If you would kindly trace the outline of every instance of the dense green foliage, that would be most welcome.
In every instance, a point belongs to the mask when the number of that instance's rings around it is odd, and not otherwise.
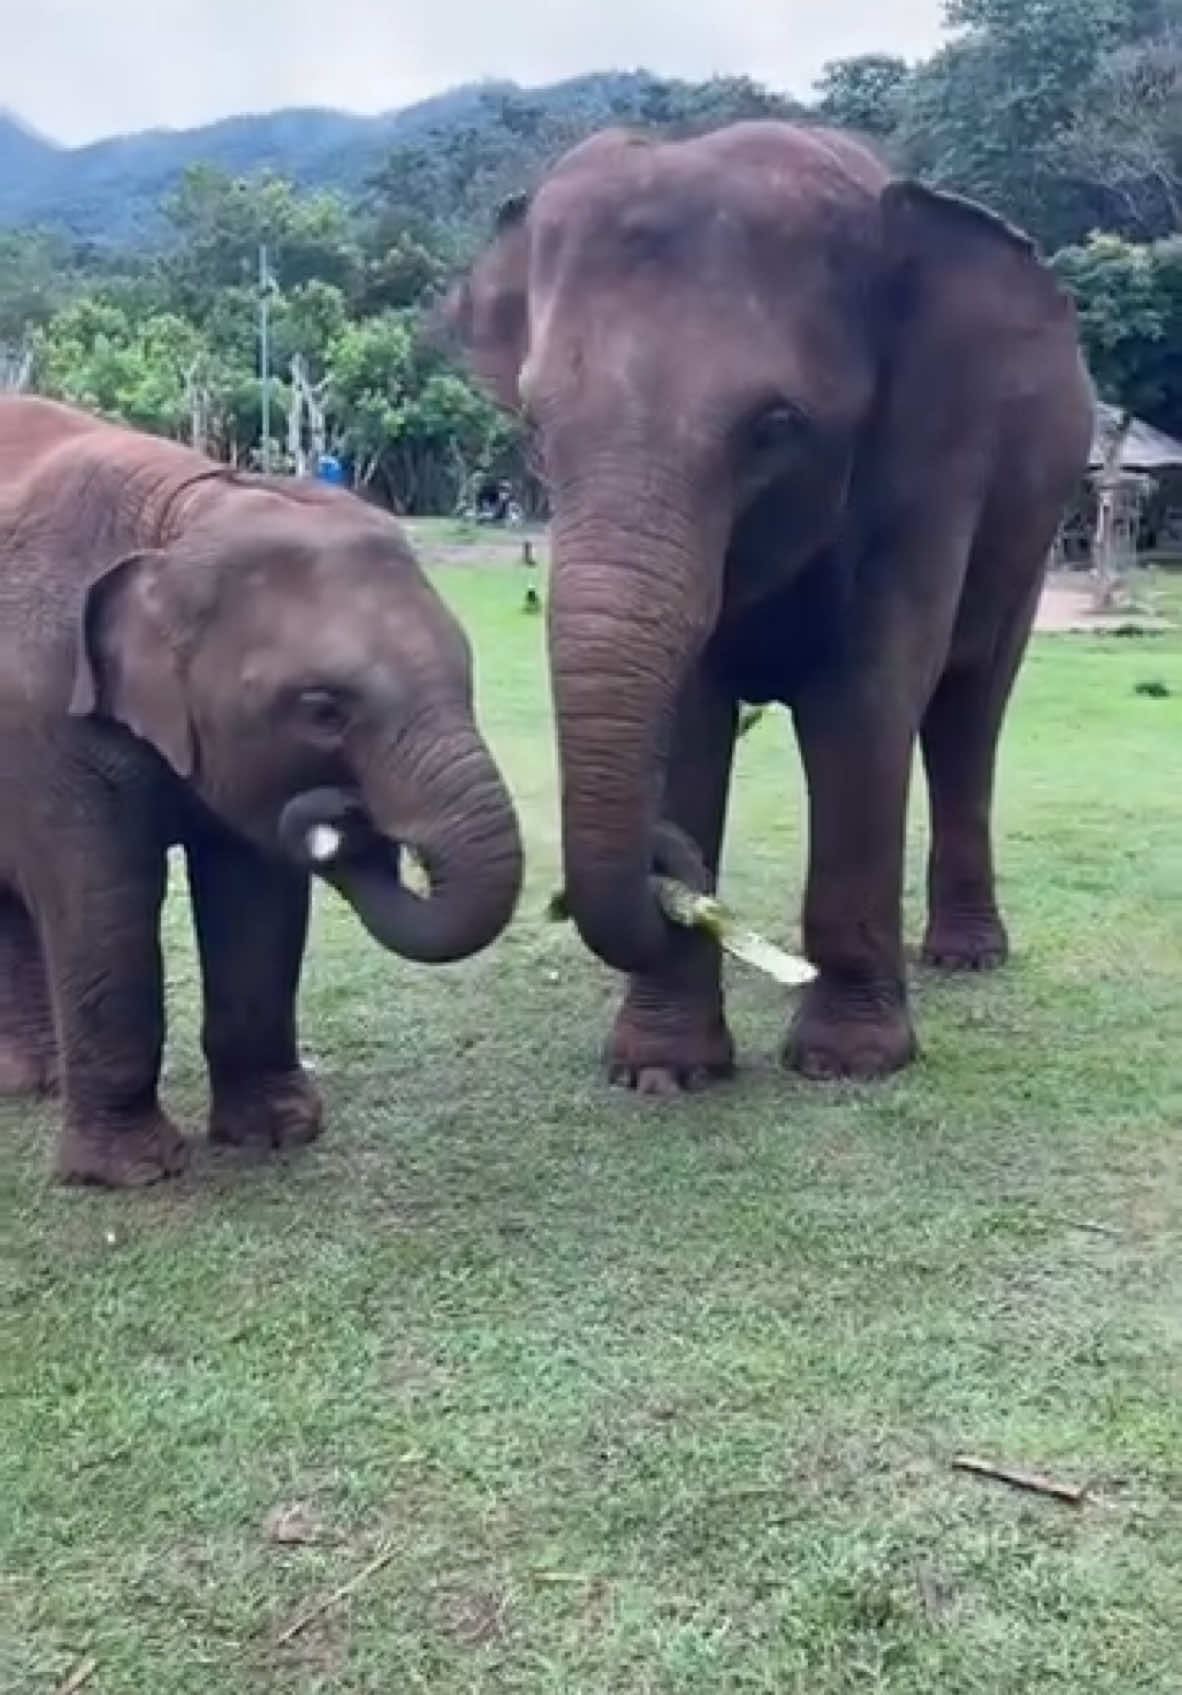
[[[1063,249],[1055,258],[1055,269],[1079,302],[1081,326],[1095,377],[1103,392],[1119,398],[1123,405],[1182,434],[1182,234],[1148,244],[1133,244],[1111,234],[1095,234],[1084,245]]]
[[[948,43],[920,66],[877,53],[830,65],[808,110],[739,77],[688,85],[643,73],[590,75],[535,92],[499,84],[461,90],[392,118],[365,120],[317,112],[237,120],[186,136],[156,134],[64,153],[0,121],[0,223],[36,210],[54,222],[0,231],[0,352],[32,341],[39,388],[168,434],[195,435],[219,455],[250,460],[259,454],[258,245],[266,243],[276,287],[271,301],[273,434],[284,436],[292,355],[301,355],[325,411],[328,442],[381,497],[409,511],[452,508],[478,468],[509,477],[535,495],[520,435],[445,358],[430,331],[432,303],[483,236],[501,197],[534,181],[549,161],[588,133],[615,122],[682,134],[746,116],[787,115],[848,126],[871,138],[899,167],[985,202],[1034,233],[1079,301],[1085,342],[1105,395],[1182,434],[1182,0],[947,0]]]

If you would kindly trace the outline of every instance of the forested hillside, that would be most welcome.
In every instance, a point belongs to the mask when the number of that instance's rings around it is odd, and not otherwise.
[[[10,115],[0,114],[0,225],[48,224],[76,238],[105,243],[160,241],[168,236],[161,201],[176,190],[188,167],[200,163],[239,177],[270,171],[304,188],[331,188],[354,197],[394,148],[409,148],[429,138],[464,135],[483,138],[496,151],[501,108],[535,114],[543,125],[585,132],[620,118],[642,121],[671,107],[694,105],[694,90],[641,73],[597,73],[526,93],[507,83],[486,83],[460,88],[402,110],[371,117],[315,109],[236,117],[187,131],[153,131],[107,139],[79,148],[62,148],[34,134]]]
[[[300,355],[325,415],[329,445],[345,457],[355,478],[404,510],[449,510],[477,467],[527,481],[520,436],[442,355],[425,330],[431,303],[482,237],[502,196],[531,184],[555,155],[605,123],[628,123],[677,135],[749,115],[785,115],[849,126],[873,138],[902,169],[982,200],[1036,235],[1079,300],[1090,357],[1104,394],[1178,434],[1182,423],[1182,0],[947,0],[948,45],[918,67],[880,54],[830,65],[807,111],[744,78],[686,85],[644,73],[592,75],[532,93],[498,85],[462,90],[385,120],[313,112],[234,120],[188,135],[147,135],[67,153],[0,121],[0,218],[20,216],[20,226],[0,231],[0,352],[32,351],[35,386],[162,433],[199,438],[213,453],[251,463],[260,451],[258,247],[267,244],[271,268],[273,432],[284,435],[293,356]]]
[[[167,233],[160,205],[194,163],[204,163],[233,175],[252,175],[267,169],[305,187],[329,187],[355,193],[394,145],[413,139],[431,125],[466,122],[493,88],[463,88],[405,110],[369,118],[336,111],[307,109],[234,117],[192,130],[147,132],[105,139],[84,147],[65,149],[32,134],[11,118],[0,115],[0,225],[45,223],[87,240],[118,243],[160,239]]]

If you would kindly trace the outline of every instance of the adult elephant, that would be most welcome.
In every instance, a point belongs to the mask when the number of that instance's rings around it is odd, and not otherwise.
[[[520,885],[521,851],[514,808],[473,720],[469,646],[392,522],[342,490],[238,475],[185,448],[130,432],[42,400],[0,400],[0,1093],[44,1089],[60,1069],[65,1114],[57,1167],[65,1179],[137,1185],[181,1169],[186,1146],[156,1100],[164,1029],[159,923],[169,845],[184,844],[204,982],[204,1045],[212,1086],[210,1134],[219,1141],[299,1144],[319,1132],[322,1103],[297,1058],[295,1008],[314,858],[380,944],[416,961],[456,960],[491,943],[511,917]],[[401,848],[418,850],[430,894],[414,894],[400,879]]]
[[[847,136],[756,122],[669,144],[608,131],[567,154],[534,195],[503,207],[494,241],[450,299],[449,316],[475,367],[507,406],[523,406],[540,436],[554,505],[549,641],[560,756],[566,895],[584,940],[632,981],[608,1046],[612,1071],[645,1091],[664,1093],[732,1067],[716,948],[663,922],[649,876],[661,864],[716,874],[739,700],[789,703],[807,775],[810,815],[803,944],[821,974],[803,996],[785,1058],[810,1077],[882,1075],[908,1062],[916,1047],[906,1001],[900,910],[906,800],[916,732],[926,761],[932,825],[926,958],[939,966],[996,966],[1008,947],[994,892],[989,819],[996,744],[1062,505],[1086,464],[1093,404],[1071,307],[1024,237],[978,207],[897,179]]]

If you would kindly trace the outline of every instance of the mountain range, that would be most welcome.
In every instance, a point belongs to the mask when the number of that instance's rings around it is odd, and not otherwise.
[[[161,200],[176,187],[186,168],[199,160],[239,176],[270,169],[304,186],[357,191],[392,148],[421,139],[425,132],[473,120],[491,95],[520,92],[512,84],[485,82],[455,89],[407,108],[370,117],[326,109],[286,109],[267,114],[236,116],[189,130],[153,130],[109,138],[78,147],[64,147],[38,134],[13,113],[0,111],[0,226],[39,224],[60,228],[81,239],[120,242],[152,233]]]
[[[414,145],[430,136],[488,123],[491,106],[502,100],[521,101],[545,118],[578,116],[608,123],[618,115],[629,122],[672,91],[709,92],[715,85],[674,84],[644,71],[591,73],[541,88],[523,89],[511,82],[490,80],[466,85],[402,109],[367,117],[331,109],[295,108],[258,115],[239,115],[189,130],[153,130],[109,138],[79,147],[64,147],[36,133],[15,114],[0,111],[0,227],[42,225],[58,229],[81,241],[118,245],[152,240],[162,233],[161,203],[193,163],[204,162],[239,177],[270,169],[304,187],[328,187],[356,197],[393,148]]]

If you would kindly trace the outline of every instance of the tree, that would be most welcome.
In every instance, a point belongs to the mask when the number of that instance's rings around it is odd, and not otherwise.
[[[451,269],[451,259],[444,249],[442,238],[436,233],[421,233],[396,217],[377,220],[365,236],[366,254],[358,287],[356,304],[360,314],[366,316],[389,309],[399,310],[412,307],[440,290]]]
[[[60,311],[37,334],[34,344],[35,371],[42,391],[157,434],[182,436],[190,416],[186,376],[208,351],[194,325],[174,314],[159,314],[134,324],[118,306],[85,297]]]
[[[884,54],[868,54],[832,62],[825,66],[817,85],[819,96],[817,110],[827,123],[879,139],[890,138],[898,130],[911,80],[911,71],[903,59]]]
[[[1160,30],[1140,41],[1124,45],[1104,55],[1073,120],[1051,154],[1065,177],[1089,186],[1105,203],[1104,221],[1148,238],[1182,226],[1182,20],[1168,20]]]
[[[512,454],[520,439],[517,427],[462,375],[445,367],[439,355],[424,345],[414,314],[388,312],[359,324],[349,324],[330,351],[326,411],[333,445],[352,466],[355,485],[363,487],[377,481],[397,508],[410,511],[447,510],[454,506],[469,473],[477,463],[518,468]]]
[[[172,299],[181,309],[198,318],[221,288],[250,286],[257,275],[259,245],[266,244],[271,268],[285,289],[316,279],[350,292],[356,285],[361,263],[347,208],[338,196],[324,192],[302,195],[290,183],[268,174],[250,179],[235,179],[205,164],[189,168],[178,191],[164,205],[177,244],[162,262]]]
[[[0,231],[0,344],[22,345],[32,328],[45,322],[77,286],[68,246],[59,234],[37,229]]]
[[[1097,234],[1084,244],[1062,250],[1053,261],[1057,273],[1074,297],[1089,363],[1103,397],[1119,407],[1129,409],[1170,433],[1182,435],[1182,236],[1151,244],[1134,244],[1112,234]]]
[[[325,374],[331,349],[343,334],[348,322],[347,302],[341,290],[332,284],[314,278],[275,298],[271,318],[272,354],[277,367],[285,367],[293,356],[300,355],[307,361],[311,380],[317,381]]]
[[[981,199],[1030,230],[1050,249],[1081,240],[1095,227],[1132,235],[1164,234],[1173,228],[1171,206],[1177,202],[1177,65],[1178,0],[948,0],[945,16],[959,34],[911,77],[896,139],[907,165],[932,181]],[[1156,91],[1151,101],[1137,92],[1139,77]]]

